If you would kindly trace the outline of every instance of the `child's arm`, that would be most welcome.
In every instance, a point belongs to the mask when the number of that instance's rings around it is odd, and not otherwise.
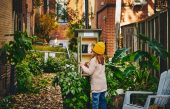
[[[83,65],[82,67],[83,71],[89,75],[92,75],[95,69],[96,65],[95,59],[93,59],[95,58],[91,59],[90,63],[89,68],[88,68]]]

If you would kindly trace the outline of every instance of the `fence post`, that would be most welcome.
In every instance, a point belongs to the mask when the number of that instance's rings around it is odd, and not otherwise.
[[[45,52],[44,58],[45,64],[47,62],[48,56],[48,52]]]
[[[66,45],[67,55],[70,60],[70,58],[69,51],[67,46]]]
[[[169,52],[169,9],[167,9],[167,52]],[[170,61],[167,57],[167,71],[170,67],[169,66],[169,61]]]
[[[150,36],[151,42],[153,40],[152,37],[152,27],[153,23],[152,25],[152,20],[150,20]],[[150,47],[150,53],[152,53],[152,49]]]
[[[156,21],[154,17],[154,39],[156,39]],[[156,70],[154,68],[154,77],[156,77]],[[156,57],[156,52],[154,50],[154,54]]]
[[[160,43],[160,13],[159,11],[158,18],[158,40]],[[160,76],[160,66],[159,68],[159,78]],[[160,56],[159,58],[159,65],[160,63]]]
[[[134,36],[134,40],[133,44],[134,42],[133,48],[134,46],[134,50],[132,51],[137,51],[138,49],[138,43],[137,45],[138,41],[137,43],[137,37],[134,35],[138,35],[137,32],[138,27],[137,22],[134,28],[134,33],[133,38]]]

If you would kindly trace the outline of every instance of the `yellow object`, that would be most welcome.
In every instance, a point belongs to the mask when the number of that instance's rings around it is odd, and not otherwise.
[[[95,46],[93,50],[95,52],[98,54],[104,54],[105,50],[105,44],[102,42],[98,42]]]

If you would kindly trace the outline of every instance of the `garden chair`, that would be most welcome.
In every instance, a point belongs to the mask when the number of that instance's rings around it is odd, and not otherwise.
[[[126,91],[123,105],[123,109],[149,109],[149,106],[151,98],[155,98],[154,104],[159,106],[161,107],[165,107],[163,106],[169,102],[170,101],[168,101],[170,97],[170,70],[166,71],[164,71],[161,75],[158,88],[156,95],[149,95],[145,104],[144,107],[131,104],[130,103],[130,95],[133,94],[153,94],[153,92],[137,91]]]

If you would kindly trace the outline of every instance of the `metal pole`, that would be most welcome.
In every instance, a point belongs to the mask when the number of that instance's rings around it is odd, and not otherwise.
[[[86,29],[89,29],[89,27],[88,23],[89,25],[88,20],[88,0],[85,0],[85,15],[86,21],[85,19],[86,23],[85,21],[86,27]],[[90,109],[90,91],[91,90],[87,91],[87,96],[89,99],[89,101],[87,103],[87,108]],[[90,77],[88,75],[87,80],[90,81]],[[90,87],[90,84],[89,85]]]
[[[86,23],[85,22],[86,25],[86,29],[89,29],[89,27],[88,23],[89,25],[88,20],[88,0],[85,0],[85,15],[86,21],[85,19]]]

